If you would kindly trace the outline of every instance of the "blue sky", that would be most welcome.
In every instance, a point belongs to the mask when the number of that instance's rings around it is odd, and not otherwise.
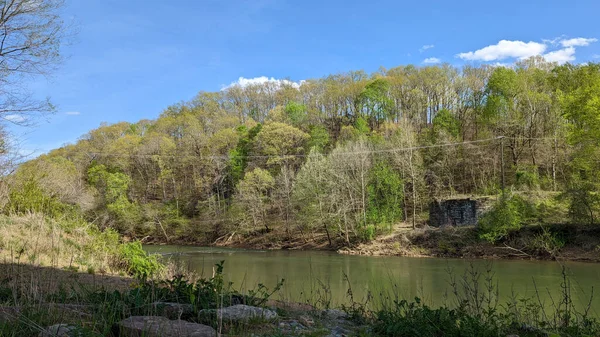
[[[426,65],[444,61],[457,66],[467,63],[511,63],[521,57],[539,54],[559,62],[579,62],[600,61],[600,27],[596,24],[600,6],[598,1],[507,0],[500,2],[472,1],[433,1],[267,0],[242,1],[195,0],[68,0],[64,13],[66,21],[76,21],[79,32],[75,41],[63,49],[67,60],[50,79],[40,78],[30,86],[38,97],[50,97],[58,107],[56,113],[28,128],[10,126],[11,131],[20,137],[24,152],[41,153],[71,142],[103,122],[135,121],[155,118],[169,105],[192,98],[198,91],[217,91],[242,77],[248,79],[264,76],[297,81],[350,70],[376,71],[380,66],[391,67],[406,64]]]

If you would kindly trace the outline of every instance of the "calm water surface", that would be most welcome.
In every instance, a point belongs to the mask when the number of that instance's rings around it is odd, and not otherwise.
[[[552,298],[560,302],[561,264],[547,261],[498,261],[428,258],[350,256],[320,251],[269,251],[177,246],[145,246],[147,251],[164,255],[207,277],[212,275],[213,266],[220,261],[225,261],[224,275],[227,281],[232,281],[237,289],[246,290],[255,288],[259,282],[272,288],[281,278],[285,279],[284,288],[274,297],[286,300],[316,302],[320,300],[331,300],[332,306],[349,302],[348,291],[350,284],[355,300],[363,300],[369,293],[374,296],[373,305],[386,296],[397,294],[402,298],[412,299],[417,296],[434,305],[452,302],[449,284],[450,277],[449,269],[460,278],[471,264],[483,272],[489,267],[493,270],[500,293],[501,304],[508,301],[513,293],[530,297],[536,295],[534,280],[542,300],[548,306]],[[574,302],[581,306],[589,302],[592,287],[597,288],[600,283],[600,264],[570,262],[564,264],[572,281]],[[600,318],[600,294],[592,300],[592,313]]]

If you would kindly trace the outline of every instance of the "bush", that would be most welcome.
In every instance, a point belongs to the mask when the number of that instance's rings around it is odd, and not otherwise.
[[[115,264],[118,268],[126,270],[128,274],[140,280],[145,280],[157,274],[164,267],[158,260],[157,255],[150,255],[145,251],[144,251],[140,242],[137,241],[123,244],[119,247],[118,260]]]
[[[538,189],[540,185],[540,180],[537,166],[531,165],[521,165],[516,168],[516,184],[519,189],[528,190]]]
[[[544,227],[542,230],[542,232],[534,236],[528,247],[538,253],[554,256],[563,248],[565,244],[565,240],[555,233],[552,233],[549,229]]]
[[[499,326],[492,321],[487,321],[479,317],[471,316],[460,310],[451,309],[444,307],[433,309],[421,304],[418,298],[414,302],[410,303],[405,300],[395,301],[393,306],[384,310],[380,310],[376,315],[377,319],[373,329],[377,336],[470,336],[500,336],[500,331]]]
[[[523,217],[522,214],[525,209],[522,199],[514,196],[513,195],[503,194],[495,204],[493,205],[491,210],[482,217],[479,223],[480,231],[480,237],[492,243],[502,239],[512,232],[520,229],[522,224]]]

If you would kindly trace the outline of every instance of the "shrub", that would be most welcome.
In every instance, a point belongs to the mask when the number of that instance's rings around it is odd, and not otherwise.
[[[161,270],[163,269],[163,265],[158,261],[157,255],[150,255],[145,251],[144,251],[140,242],[137,241],[123,244],[119,247],[118,260],[115,264],[120,269],[126,270],[128,274],[140,280],[145,280],[157,274]]]
[[[529,245],[529,248],[537,252],[537,253],[548,254],[554,256],[564,247],[565,243],[564,239],[559,236],[555,233],[552,233],[549,229],[544,227],[542,230],[542,232],[534,236]]]
[[[534,189],[538,189],[540,185],[540,180],[539,175],[537,170],[537,166],[531,165],[521,165],[516,168],[516,184],[519,189],[523,189],[527,190]]]
[[[504,238],[512,232],[520,229],[522,224],[522,213],[524,209],[522,199],[514,197],[513,195],[503,194],[495,204],[493,205],[491,210],[483,216],[479,222],[480,232],[480,236],[481,238],[493,243]]]

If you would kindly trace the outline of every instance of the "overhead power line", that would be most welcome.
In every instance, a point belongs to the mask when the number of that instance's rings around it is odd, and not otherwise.
[[[158,157],[167,158],[186,158],[219,159],[229,159],[239,157],[261,159],[298,157],[302,158],[310,156],[307,154],[297,154],[275,155],[253,155],[243,156],[221,155],[201,155],[197,156],[189,155],[173,155],[151,154],[127,154],[117,153],[95,152],[89,152],[88,154],[92,156],[115,157],[124,157],[129,158],[133,157],[148,158],[154,158]],[[390,153],[406,151],[411,151],[431,148],[450,147],[463,145],[489,142],[499,140],[503,138],[507,139],[508,137],[499,136],[499,137],[470,141],[429,145],[396,148],[376,150],[372,150],[348,152],[343,152],[329,153],[337,156],[369,154],[386,153]]]

